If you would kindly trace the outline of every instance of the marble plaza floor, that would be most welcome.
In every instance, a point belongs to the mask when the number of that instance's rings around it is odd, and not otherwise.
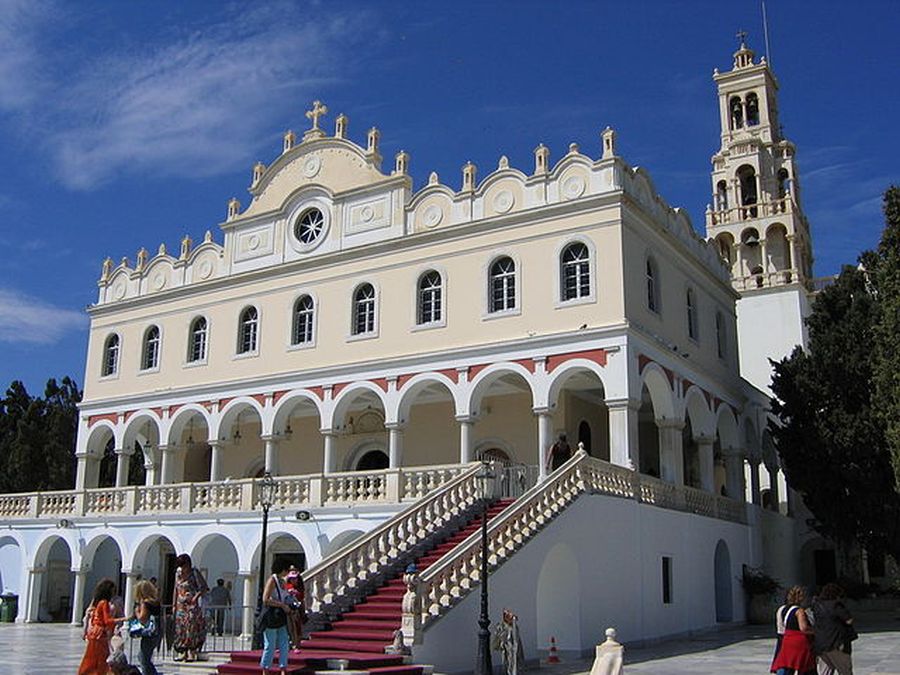
[[[720,631],[706,633],[689,638],[664,642],[645,648],[626,648],[626,674],[693,675],[699,672],[739,675],[762,675],[768,672],[773,643],[767,627],[738,627]],[[76,674],[83,650],[80,629],[58,624],[0,624],[0,675]],[[900,620],[894,615],[858,617],[860,638],[854,645],[854,675],[900,675]],[[591,659],[568,661],[552,667],[529,668],[529,672],[539,672],[551,675],[573,675],[590,672]]]

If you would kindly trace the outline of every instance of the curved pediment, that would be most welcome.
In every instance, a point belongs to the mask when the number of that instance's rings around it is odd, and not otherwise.
[[[282,209],[287,201],[302,188],[311,185],[322,186],[332,194],[336,194],[373,185],[389,178],[379,170],[380,158],[377,154],[370,154],[349,140],[334,138],[322,138],[301,143],[283,154],[266,170],[250,190],[254,197],[249,207],[240,217],[245,217]]]

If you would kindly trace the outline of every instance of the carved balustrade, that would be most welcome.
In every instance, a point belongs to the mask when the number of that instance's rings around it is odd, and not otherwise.
[[[27,519],[80,516],[124,516],[142,513],[190,513],[251,511],[257,508],[258,497],[255,479],[243,479],[201,483],[189,483],[17,494],[0,495],[0,519]],[[392,504],[417,500],[466,471],[468,467],[457,465],[443,465],[360,472],[308,475],[276,478],[277,486],[274,508],[327,506],[341,504]]]

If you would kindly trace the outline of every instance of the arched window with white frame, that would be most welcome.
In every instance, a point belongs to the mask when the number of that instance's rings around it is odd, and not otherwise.
[[[145,333],[142,352],[141,366],[142,370],[152,370],[159,367],[160,339],[160,331],[158,326],[152,325]]]
[[[304,294],[299,297],[294,304],[293,310],[292,331],[291,345],[298,345],[309,344],[313,342],[315,313],[315,306],[313,298],[309,294]]]
[[[114,333],[106,338],[104,345],[103,356],[103,360],[101,368],[101,373],[103,377],[115,375],[118,371],[120,348],[120,339],[118,334]]]
[[[698,340],[699,332],[698,310],[697,306],[696,295],[692,288],[688,288],[686,292],[686,308],[688,335],[693,340]]]
[[[255,353],[258,348],[258,310],[253,306],[249,306],[243,310],[240,316],[238,336],[238,354],[248,354]]]
[[[364,283],[357,287],[353,297],[353,310],[352,333],[355,335],[363,335],[375,332],[376,319],[375,315],[376,307],[376,296],[374,287],[369,283]]]
[[[417,292],[417,325],[423,325],[437,323],[443,321],[443,285],[440,273],[434,270],[428,270],[419,277]]]
[[[565,247],[562,252],[560,263],[561,287],[561,300],[566,301],[589,297],[591,293],[590,256],[588,248],[584,243],[574,242]]]
[[[513,310],[517,307],[516,284],[516,269],[515,262],[509,256],[504,256],[497,259],[491,264],[489,272],[489,311],[492,313]]]
[[[660,284],[658,268],[654,259],[649,255],[646,260],[645,271],[647,306],[649,310],[655,313],[660,313]]]
[[[189,331],[188,358],[188,363],[196,363],[206,361],[208,326],[207,321],[205,317],[199,316],[192,321]]]

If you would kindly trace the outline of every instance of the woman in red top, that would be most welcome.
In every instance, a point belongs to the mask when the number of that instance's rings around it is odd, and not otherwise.
[[[107,660],[110,654],[110,638],[116,625],[126,620],[124,617],[114,618],[110,608],[110,601],[116,589],[116,585],[112,580],[104,579],[97,584],[87,615],[88,624],[84,636],[87,643],[86,650],[78,671],[78,675],[106,675],[109,671]]]
[[[805,590],[799,586],[794,586],[787,592],[787,602],[789,606],[784,612],[784,633],[780,648],[775,657],[771,667],[770,672],[780,675],[805,675],[809,673],[816,674],[816,661],[813,649],[813,629],[802,606],[806,599]]]

